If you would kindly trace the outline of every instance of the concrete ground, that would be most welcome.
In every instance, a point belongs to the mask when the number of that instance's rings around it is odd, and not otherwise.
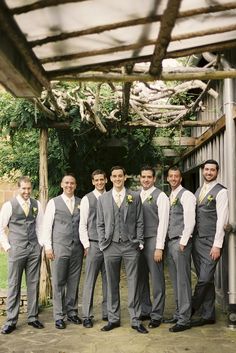
[[[4,335],[0,334],[0,353],[91,353],[181,353],[185,352],[194,353],[236,353],[236,332],[227,328],[227,317],[217,308],[217,324],[195,328],[179,333],[171,333],[167,330],[171,325],[167,324],[163,324],[158,328],[154,329],[150,329],[148,334],[140,334],[130,328],[129,318],[127,310],[127,295],[125,275],[122,272],[121,289],[121,304],[122,308],[121,323],[122,326],[109,332],[101,332],[100,329],[105,324],[101,319],[101,312],[100,308],[101,298],[101,282],[99,281],[95,293],[95,306],[94,311],[95,319],[93,328],[87,329],[80,325],[68,324],[66,330],[61,330],[55,329],[51,307],[43,309],[40,314],[40,319],[46,327],[40,331],[27,325],[26,318],[26,314],[20,314],[19,320],[15,331],[9,335]],[[165,317],[170,317],[174,308],[172,288],[167,278],[167,293]],[[0,326],[3,325],[5,317],[0,315]],[[81,305],[79,309],[81,316]],[[147,326],[148,322],[143,323]]]

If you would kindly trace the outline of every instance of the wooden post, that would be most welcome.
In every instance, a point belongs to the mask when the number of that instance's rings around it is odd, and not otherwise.
[[[43,210],[45,210],[48,199],[48,130],[49,129],[45,128],[40,129],[40,134],[39,151],[40,155],[39,162],[39,199],[42,205]],[[40,282],[39,295],[39,300],[41,305],[45,306],[47,305],[52,293],[51,282],[50,278],[51,276],[50,263],[46,258],[44,249],[42,253],[41,270]]]

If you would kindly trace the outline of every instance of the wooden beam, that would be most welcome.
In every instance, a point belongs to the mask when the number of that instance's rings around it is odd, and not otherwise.
[[[152,140],[152,144],[153,142],[154,146],[174,146],[172,145],[179,146],[195,146],[195,143],[196,139],[192,137],[175,137],[172,139],[168,137],[154,137]]]
[[[9,45],[13,45],[20,55],[20,63],[25,62],[22,65],[28,66],[28,70],[30,70],[32,74],[39,83],[47,89],[51,88],[50,87],[50,83],[44,70],[33,52],[29,47],[26,39],[24,35],[20,30],[17,24],[13,18],[9,10],[4,1],[0,1],[0,29],[3,35],[10,39]],[[1,34],[1,41],[3,40],[3,36]],[[8,60],[11,61],[11,58]]]
[[[179,155],[175,150],[171,149],[164,148],[163,150],[162,148],[162,152],[164,156],[165,157],[178,157]]]
[[[107,81],[116,82],[132,82],[136,81],[151,82],[157,80],[153,76],[146,74],[134,74],[126,75],[128,74],[110,73],[82,73],[76,74],[76,72],[67,75],[65,72],[61,73],[58,70],[57,73],[51,74],[51,79],[62,79],[66,81],[80,81],[103,82],[109,82]],[[205,69],[197,72],[172,72],[163,71],[160,77],[160,80],[167,81],[180,81],[203,80],[221,80],[227,78],[236,78],[236,69],[225,70]]]
[[[195,148],[197,148],[201,146],[205,143],[210,139],[211,139],[223,129],[225,128],[225,115],[218,119],[213,127],[211,127],[206,131],[199,137],[196,139]]]
[[[183,154],[182,159],[185,158],[186,158],[203,145],[212,139],[225,128],[225,115],[224,115],[216,121],[214,126],[209,128],[208,130],[203,133],[200,137],[196,138],[196,142],[194,147],[189,149],[188,150],[187,152]]]
[[[140,25],[144,24],[148,24],[160,21],[162,16],[161,14],[152,14],[146,17],[137,18],[120,22],[105,24],[107,25],[96,26],[77,31],[60,33],[60,34],[48,36],[44,38],[37,40],[33,40],[29,42],[32,47],[49,43],[50,42],[55,42],[65,40],[71,38],[78,37],[86,35],[102,33],[102,32],[109,31],[116,29]],[[198,15],[209,13],[215,13],[215,12],[231,10],[236,8],[235,2],[230,2],[223,5],[222,4],[216,5],[212,5],[209,7],[204,7],[191,10],[184,11],[180,11],[177,16],[178,19]],[[18,14],[27,12],[32,10],[31,7],[33,5],[27,5],[21,7],[15,8],[11,10],[12,14]],[[33,4],[38,7],[42,5],[42,1]]]
[[[12,93],[15,97],[31,97],[40,96],[43,87],[40,83],[32,74],[25,62],[21,54],[14,45],[9,37],[4,33],[0,30],[0,81],[5,88]]]
[[[167,49],[169,44],[171,40],[171,33],[174,27],[182,0],[168,0],[166,8],[162,16],[160,29],[159,32],[153,54],[149,71],[150,74],[156,77],[159,77],[162,71],[162,62],[166,55]]]
[[[173,128],[173,126],[192,127],[206,127],[213,126],[215,125],[215,121],[211,121],[207,120],[203,121],[195,121],[185,120],[187,121],[182,121],[178,122],[175,124],[171,125]],[[143,120],[139,119],[140,120],[130,121],[128,124],[128,126],[133,127],[140,127],[155,128],[156,130],[156,127],[152,126],[150,126],[150,124],[144,122]]]
[[[37,1],[31,4],[22,6],[16,7],[11,10],[11,12],[13,15],[17,15],[40,9],[41,9],[54,6],[63,5],[67,3],[72,3],[77,2],[88,1],[86,0],[40,0],[42,1]]]

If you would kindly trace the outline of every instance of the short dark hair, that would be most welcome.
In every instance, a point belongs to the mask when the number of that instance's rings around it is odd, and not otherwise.
[[[106,178],[106,174],[105,171],[104,171],[100,169],[97,169],[93,171],[91,175],[92,181],[96,175],[102,174],[104,177],[105,178]]]
[[[64,178],[70,176],[68,177],[73,177],[76,183],[77,183],[76,179],[75,174],[71,173],[67,173],[63,175],[61,182],[62,182]]]
[[[114,165],[111,169],[110,173],[111,175],[113,171],[116,170],[122,170],[124,174],[125,175],[126,175],[126,171],[124,167],[117,165],[115,167]]]
[[[21,176],[18,180],[17,184],[18,186],[19,187],[20,187],[22,182],[27,183],[28,183],[32,184],[31,180],[29,176]]]
[[[204,168],[206,164],[212,164],[216,165],[217,172],[219,169],[219,165],[217,161],[213,159],[209,159],[207,160],[203,163],[202,168]]]
[[[170,171],[179,171],[181,178],[182,176],[182,172],[180,168],[181,167],[176,166],[172,166],[168,168],[170,169],[167,170],[167,175],[169,172]]]
[[[145,166],[141,167],[140,174],[141,176],[142,171],[151,171],[153,176],[154,178],[156,174],[156,173],[154,168],[152,166],[148,165],[143,165]]]

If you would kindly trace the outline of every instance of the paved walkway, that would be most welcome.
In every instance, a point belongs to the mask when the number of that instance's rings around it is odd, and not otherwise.
[[[236,353],[236,331],[229,330],[226,325],[227,317],[218,308],[217,315],[217,324],[192,329],[179,333],[171,333],[167,330],[171,325],[163,324],[158,328],[150,330],[148,334],[143,335],[138,333],[130,328],[128,313],[126,308],[127,296],[125,279],[123,274],[121,284],[122,312],[122,326],[109,332],[101,332],[100,329],[105,323],[100,320],[101,315],[99,305],[101,301],[101,293],[100,282],[95,293],[95,320],[94,327],[89,329],[69,323],[64,331],[55,329],[52,314],[52,308],[43,309],[40,315],[40,320],[45,324],[45,328],[41,330],[34,329],[27,325],[25,314],[21,314],[18,322],[16,331],[9,335],[4,335],[0,334],[0,353],[90,353],[181,353],[185,352],[194,353]],[[167,282],[167,303],[165,316],[170,318],[173,308],[173,301],[172,290],[168,280]],[[1,315],[0,320],[1,327],[5,318]]]

